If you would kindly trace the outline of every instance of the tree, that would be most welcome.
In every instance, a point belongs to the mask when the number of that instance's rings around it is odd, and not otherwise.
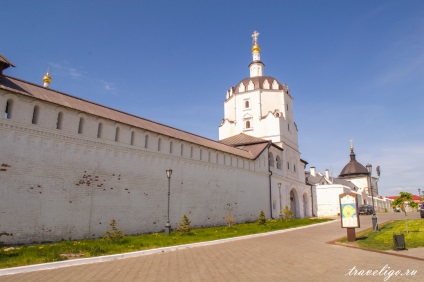
[[[280,218],[283,220],[289,220],[293,218],[294,216],[293,212],[289,209],[287,205],[286,205],[283,210],[282,210],[280,214]]]
[[[261,210],[259,216],[257,220],[258,225],[266,225],[266,218],[263,210]]]
[[[412,194],[407,192],[400,192],[400,196],[394,200],[393,204],[392,205],[393,208],[398,207],[403,211],[405,215],[406,225],[406,232],[409,233],[408,228],[407,211],[405,207],[406,204],[413,209],[418,207],[418,205],[416,202],[412,201]]]
[[[192,226],[191,227],[191,222],[189,218],[186,214],[184,214],[180,223],[179,221],[179,226],[177,230],[177,231],[182,233],[183,234],[191,234]]]
[[[111,228],[104,233],[104,238],[114,243],[120,243],[122,238],[123,238],[123,233],[117,226],[117,221],[114,219],[112,219],[109,224],[110,227]]]

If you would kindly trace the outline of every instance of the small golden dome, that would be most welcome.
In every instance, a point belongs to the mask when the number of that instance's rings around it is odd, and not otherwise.
[[[256,44],[252,46],[252,52],[260,52],[260,49],[259,45]]]
[[[52,80],[48,72],[47,72],[45,76],[43,78],[43,82],[46,83],[51,83],[51,79]]]

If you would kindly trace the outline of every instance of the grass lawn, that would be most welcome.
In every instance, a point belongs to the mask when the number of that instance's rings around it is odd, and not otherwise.
[[[424,247],[424,220],[420,219],[414,220],[408,220],[408,227],[409,233],[406,233],[406,227],[405,220],[392,221],[386,224],[379,226],[381,232],[373,232],[373,230],[369,230],[361,232],[357,235],[357,239],[356,244],[361,247],[372,249],[381,250],[389,250],[393,249],[393,234],[404,234],[406,246],[409,250],[411,248]]]
[[[156,233],[131,236],[124,236],[115,242],[105,238],[81,240],[82,241],[64,241],[53,243],[13,246],[5,246],[0,249],[0,268],[4,268],[72,259],[86,257],[90,257],[128,252],[193,243],[228,238],[291,228],[319,223],[328,221],[331,219],[293,219],[289,220],[267,220],[266,225],[259,225],[256,223],[249,223],[239,224],[229,227],[225,226],[205,228],[193,229],[190,234],[182,234],[178,232],[171,232],[170,236],[167,236],[163,233]]]

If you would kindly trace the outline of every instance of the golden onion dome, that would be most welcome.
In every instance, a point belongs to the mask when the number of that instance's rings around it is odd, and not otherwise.
[[[48,72],[47,72],[45,76],[43,78],[43,82],[46,83],[51,83],[51,79],[52,80]]]
[[[252,46],[252,52],[260,52],[260,46],[256,44]]]

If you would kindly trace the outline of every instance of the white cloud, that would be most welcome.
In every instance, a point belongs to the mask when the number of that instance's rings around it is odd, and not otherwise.
[[[104,90],[109,91],[115,91],[116,89],[114,83],[103,80],[100,80],[100,84],[101,84]]]
[[[58,63],[50,62],[49,65],[51,68],[50,70],[52,75],[62,76],[66,76],[71,78],[74,79],[80,79],[84,78],[87,74],[88,73],[82,70],[71,66],[68,62]]]

